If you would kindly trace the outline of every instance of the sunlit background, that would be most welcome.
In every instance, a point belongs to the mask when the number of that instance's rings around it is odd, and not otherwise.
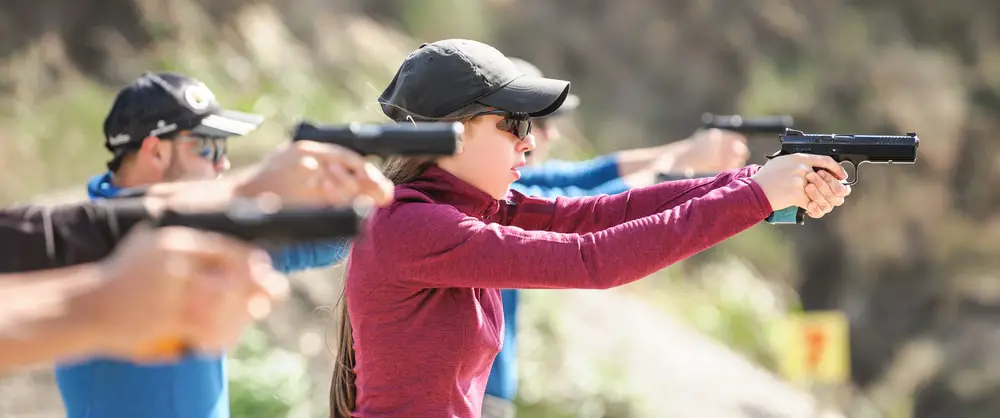
[[[819,408],[848,417],[1000,417],[1000,265],[994,256],[1000,249],[1000,162],[995,151],[1000,145],[1000,3],[983,0],[234,0],[2,0],[0,6],[0,198],[3,203],[84,199],[86,178],[106,169],[101,124],[117,89],[147,70],[175,70],[204,80],[228,107],[265,114],[270,119],[255,135],[231,141],[233,163],[243,167],[286,138],[289,127],[300,117],[325,122],[384,121],[374,101],[406,54],[422,42],[454,37],[478,39],[538,65],[547,75],[571,80],[582,108],[562,129],[571,135],[556,151],[560,158],[581,159],[616,150],[683,139],[698,128],[701,113],[792,114],[798,129],[815,133],[919,133],[922,142],[917,165],[863,166],[849,203],[828,217],[802,226],[761,225],[648,280],[610,291],[526,291],[521,320],[519,417],[606,417],[810,417]],[[342,269],[296,275],[293,301],[248,334],[230,362],[231,398],[234,418],[327,417],[331,355],[327,345]],[[805,386],[778,373],[787,346],[773,332],[787,314],[805,310],[841,311],[850,321],[850,381]],[[44,418],[65,416],[48,367],[0,377],[0,418]],[[778,147],[776,135],[751,138],[754,164]]]

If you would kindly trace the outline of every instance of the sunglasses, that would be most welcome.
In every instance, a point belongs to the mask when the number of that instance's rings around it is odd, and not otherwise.
[[[199,137],[198,136],[196,149],[199,156],[205,159],[210,160],[213,164],[217,164],[227,156],[227,138],[219,138]]]
[[[214,164],[218,164],[223,159],[227,156],[227,138],[213,137],[204,136],[187,133],[188,134],[178,135],[167,139],[193,142],[195,151],[200,157],[210,161]]]
[[[499,115],[504,117],[496,126],[499,130],[507,132],[522,140],[526,138],[531,131],[532,126],[532,122],[530,118],[527,114],[514,114],[500,110],[493,110],[477,113],[473,117],[485,115]]]

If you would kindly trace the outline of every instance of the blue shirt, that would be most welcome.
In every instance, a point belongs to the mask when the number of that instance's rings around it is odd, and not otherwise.
[[[57,364],[56,377],[68,418],[224,418],[230,417],[227,373],[224,356],[195,357],[191,356],[172,364],[160,365],[141,365],[122,360],[107,358],[91,358]],[[277,270],[289,272],[332,265],[340,262],[348,256],[348,240],[291,245],[271,252],[272,261]],[[91,199],[112,198],[120,191],[111,182],[111,172],[93,177],[88,183],[88,192]]]
[[[617,194],[630,189],[619,176],[617,161],[615,155],[606,155],[591,160],[579,162],[551,161],[537,166],[527,166],[521,169],[521,178],[511,188],[527,195],[553,198],[562,196],[567,197],[593,196],[604,194]],[[516,345],[517,311],[519,291],[515,289],[501,289],[505,330],[503,347],[494,360],[487,383],[486,394],[508,400],[513,400],[517,392],[517,358]]]

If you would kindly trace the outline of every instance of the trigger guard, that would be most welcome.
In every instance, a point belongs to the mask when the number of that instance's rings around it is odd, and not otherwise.
[[[847,181],[852,178],[849,175],[844,181],[843,179],[842,184],[850,186],[857,184],[859,175],[859,168],[857,164],[850,160],[845,160],[840,162],[840,164],[847,163],[854,169],[853,181]]]

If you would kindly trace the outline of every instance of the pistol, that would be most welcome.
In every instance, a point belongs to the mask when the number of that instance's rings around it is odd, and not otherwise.
[[[792,127],[794,122],[793,117],[789,115],[763,116],[753,117],[744,117],[741,115],[717,115],[710,113],[704,113],[701,118],[704,130],[713,128],[733,131],[749,135],[754,134],[780,134],[785,132],[785,130]]]
[[[361,223],[364,217],[364,210],[360,208],[296,208],[273,210],[255,201],[243,201],[232,204],[227,210],[201,213],[184,213],[168,211],[152,222],[155,227],[181,226],[219,233],[250,243],[265,247],[342,238],[351,238],[359,233]],[[180,339],[167,339],[156,342],[136,353],[139,356],[148,356],[190,353],[190,345]]]
[[[853,167],[854,175],[849,172],[844,184],[853,185],[858,182],[860,165],[865,163],[882,164],[912,164],[916,162],[919,139],[915,131],[904,135],[829,134],[809,134],[793,129],[788,129],[779,136],[781,144],[780,150],[765,158],[770,159],[783,155],[802,153],[828,156],[841,164],[846,163]],[[765,221],[774,224],[803,224],[805,212],[804,208],[790,207],[773,212]]]
[[[362,210],[357,208],[304,208],[270,209],[256,201],[249,200],[235,203],[226,210],[222,211],[191,213],[168,211],[153,222],[155,227],[180,226],[220,233],[256,245],[267,247],[340,238],[350,238],[357,235],[364,215]]]
[[[318,125],[303,121],[296,126],[293,133],[293,141],[308,140],[339,145],[365,156],[373,155],[383,157],[394,156],[444,156],[453,155],[457,148],[457,143],[463,131],[463,124],[456,122],[418,122],[371,124],[352,123],[337,125]]]

